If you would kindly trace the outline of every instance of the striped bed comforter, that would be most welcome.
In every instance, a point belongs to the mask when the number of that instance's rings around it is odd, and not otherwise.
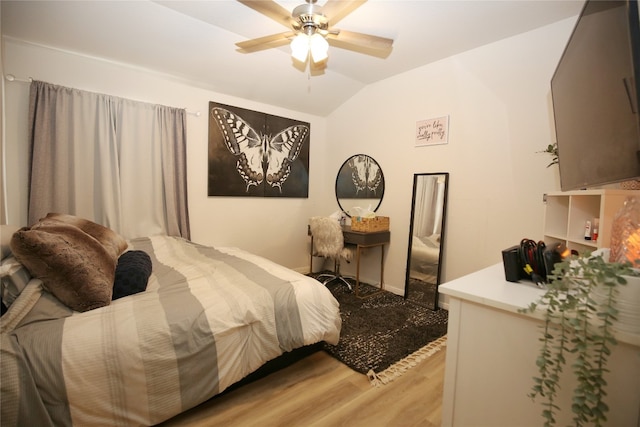
[[[82,313],[72,311],[42,289],[41,281],[33,279],[1,320],[1,425],[86,425],[91,426],[154,425],[190,408],[219,393],[283,352],[322,341],[337,344],[341,325],[338,303],[327,289],[311,278],[239,249],[206,247],[178,238],[155,236],[130,241],[130,249],[145,250],[153,261],[153,272],[145,292],[116,300],[108,306]]]

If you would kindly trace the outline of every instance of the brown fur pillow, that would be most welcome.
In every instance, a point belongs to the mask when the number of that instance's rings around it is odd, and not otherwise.
[[[85,311],[108,305],[111,300],[116,261],[113,256],[114,246],[106,247],[95,238],[76,226],[53,220],[39,223],[30,228],[22,228],[13,235],[10,244],[14,256],[30,271],[32,276],[41,279],[45,287],[63,303],[76,311]]]
[[[121,236],[111,229],[86,219],[68,214],[52,213],[48,213],[45,218],[40,219],[39,223],[35,224],[32,229],[44,224],[45,225],[49,224],[53,221],[61,222],[67,224],[74,225],[100,242],[112,255],[113,259],[117,261],[118,258],[128,246],[126,240]]]

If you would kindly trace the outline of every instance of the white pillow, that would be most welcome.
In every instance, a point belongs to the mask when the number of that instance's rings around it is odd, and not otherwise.
[[[0,296],[3,304],[7,307],[9,307],[23,290],[31,278],[29,271],[13,256],[6,257],[8,258],[3,259],[0,265]]]

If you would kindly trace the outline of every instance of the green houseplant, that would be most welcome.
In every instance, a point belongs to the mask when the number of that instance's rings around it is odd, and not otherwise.
[[[558,164],[558,149],[557,142],[552,143],[554,144],[549,144],[545,150],[539,151],[539,153],[546,153],[551,155],[552,157],[552,162],[547,165],[547,169],[548,168],[555,164]]]
[[[560,385],[560,377],[571,353],[571,371],[577,382],[572,395],[573,425],[582,426],[590,423],[600,427],[607,418],[608,406],[605,402],[607,363],[612,347],[617,344],[613,331],[613,323],[617,318],[616,299],[619,287],[627,284],[626,276],[637,276],[629,263],[607,263],[601,255],[573,256],[555,265],[546,292],[523,312],[541,311],[543,315],[542,333],[540,338],[541,348],[536,360],[539,376],[535,377],[530,397],[544,399],[542,415],[545,427],[556,425],[556,417],[560,410],[556,399]]]

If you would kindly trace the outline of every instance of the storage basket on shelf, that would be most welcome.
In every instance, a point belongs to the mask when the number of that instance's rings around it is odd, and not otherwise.
[[[373,218],[359,217],[352,217],[351,222],[351,230],[358,232],[373,232],[388,231],[389,229],[390,221],[389,217],[381,216],[371,217]]]

